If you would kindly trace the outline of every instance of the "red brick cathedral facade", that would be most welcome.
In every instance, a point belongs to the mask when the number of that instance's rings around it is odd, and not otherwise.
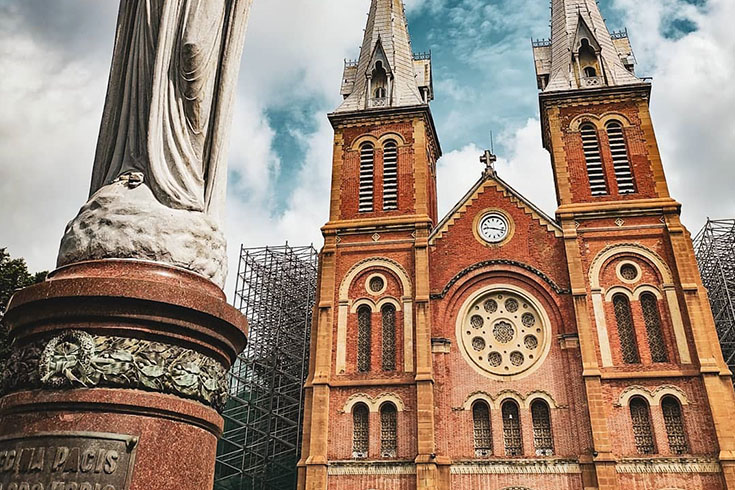
[[[649,111],[650,84],[635,75],[627,35],[609,32],[594,0],[552,0],[552,40],[534,43],[544,146],[551,154],[559,207],[554,219],[543,213],[495,174],[492,155],[486,153],[487,170],[443,220],[436,213],[436,163],[441,151],[429,106],[433,97],[430,58],[412,53],[402,0],[373,0],[359,62],[346,64],[342,87],[344,102],[329,118],[335,130],[330,220],[326,223],[306,394],[303,449],[299,469],[300,490],[448,490],[735,489],[735,398],[729,372],[721,356],[707,298],[698,273],[690,236],[679,220],[680,205],[670,197]]]

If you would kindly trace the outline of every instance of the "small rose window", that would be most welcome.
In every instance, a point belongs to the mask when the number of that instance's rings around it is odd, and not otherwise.
[[[459,343],[468,359],[482,372],[490,375],[503,376],[518,375],[528,370],[542,359],[547,349],[549,338],[547,318],[531,299],[515,291],[495,290],[476,297],[463,311],[463,317],[458,323],[458,331]]]

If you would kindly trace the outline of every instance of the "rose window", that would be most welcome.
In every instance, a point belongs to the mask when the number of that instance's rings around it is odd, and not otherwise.
[[[520,374],[528,370],[540,360],[548,349],[549,336],[547,317],[535,301],[519,292],[494,290],[477,296],[463,308],[463,316],[458,323],[458,331],[459,343],[464,351],[465,356],[482,372],[491,375],[508,376]]]

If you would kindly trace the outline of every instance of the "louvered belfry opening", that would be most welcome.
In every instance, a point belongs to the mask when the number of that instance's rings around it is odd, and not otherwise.
[[[360,168],[359,191],[359,212],[373,212],[374,173],[374,148],[372,144],[367,143],[360,146]]]
[[[608,193],[600,150],[599,142],[595,126],[591,124],[584,124],[580,128],[584,153],[585,157],[590,188],[592,196],[606,195]]]
[[[369,372],[371,365],[371,316],[372,312],[369,306],[362,306],[357,310],[358,318],[358,338],[357,367],[359,372]]]
[[[368,456],[369,444],[369,408],[363,403],[358,403],[353,410],[353,458],[365,458]]]
[[[630,163],[622,125],[618,121],[613,121],[606,125],[608,138],[618,190],[619,194],[626,194],[635,193],[636,190]]]
[[[640,363],[640,358],[633,321],[629,299],[623,294],[616,294],[613,298],[614,309],[617,325],[618,335],[620,340],[622,356],[625,363],[630,364]]]
[[[671,396],[663,397],[661,404],[670,449],[673,454],[684,454],[688,453],[688,445],[682,415],[681,406],[677,400]]]
[[[541,400],[537,400],[532,403],[531,408],[533,427],[534,443],[537,455],[546,456],[552,455],[554,447],[551,425],[550,410],[548,404]]]
[[[639,454],[651,454],[655,453],[655,445],[650,418],[650,414],[648,405],[646,401],[639,397],[636,397],[630,400],[630,411],[636,448]]]
[[[396,368],[396,310],[395,306],[391,304],[387,304],[381,309],[382,319],[382,369],[385,371],[394,371]]]
[[[505,450],[507,456],[521,456],[523,453],[523,449],[521,427],[519,415],[519,406],[513,401],[509,400],[504,402],[501,408],[503,423],[503,431]]]
[[[472,407],[473,421],[474,448],[476,457],[484,457],[492,454],[492,436],[489,407],[487,403],[483,401],[479,401],[474,403]]]
[[[652,293],[645,293],[641,295],[640,300],[647,331],[649,346],[653,362],[668,362],[668,355],[665,342],[662,331],[661,319],[657,299]]]
[[[383,210],[394,210],[398,208],[398,169],[397,160],[398,154],[397,145],[395,141],[390,140],[385,143],[383,157],[383,164],[384,168],[383,175]]]
[[[380,407],[381,430],[381,457],[386,458],[394,458],[397,454],[397,408],[391,403],[385,403]]]

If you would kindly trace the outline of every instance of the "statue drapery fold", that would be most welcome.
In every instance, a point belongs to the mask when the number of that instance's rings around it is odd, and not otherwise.
[[[204,212],[218,221],[225,194],[227,145],[232,116],[233,101],[251,0],[121,0],[120,10],[109,85],[91,183],[90,195],[127,173],[139,172],[159,202],[170,208]]]

